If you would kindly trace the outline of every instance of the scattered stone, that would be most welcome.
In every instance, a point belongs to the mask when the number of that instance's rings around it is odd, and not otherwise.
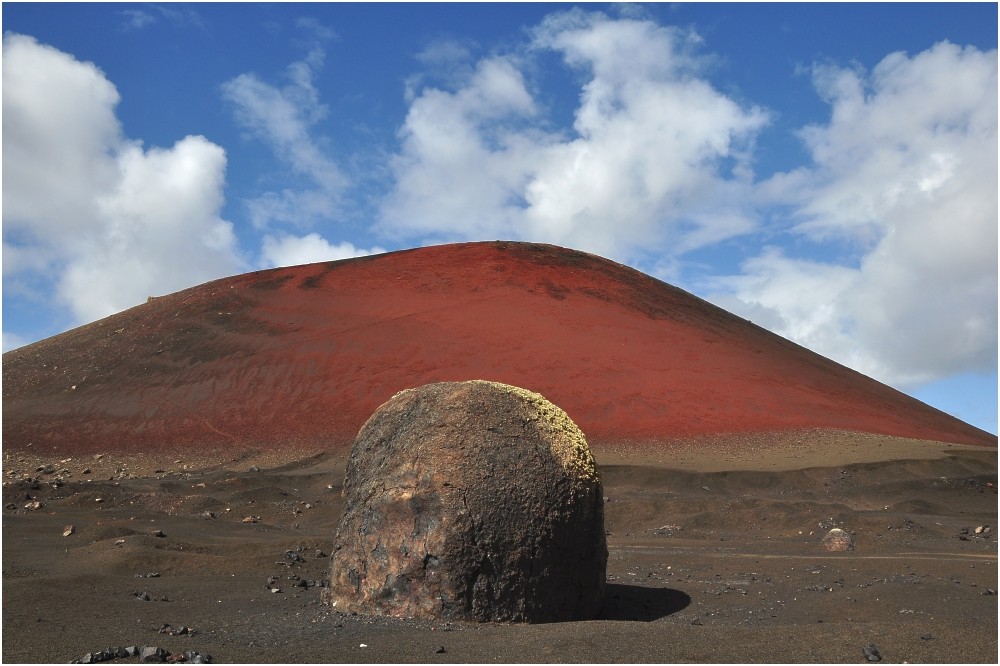
[[[88,467],[89,468],[85,468],[82,472],[83,475],[90,475],[92,470]]]
[[[147,573],[140,573],[135,575],[135,577],[140,578],[156,578],[160,577],[160,572],[149,572]]]
[[[446,653],[446,650],[444,646],[439,646],[435,652],[437,654],[442,654]]]
[[[260,518],[259,516],[247,516],[242,519],[242,523],[246,524],[250,524],[259,522]]]
[[[260,470],[260,468],[258,466],[254,465],[255,466],[251,466],[248,470],[250,472],[259,472]]]
[[[840,528],[833,528],[822,538],[821,543],[825,550],[832,552],[844,552],[854,549],[854,542],[851,534]]]
[[[863,653],[866,659],[871,662],[879,662],[882,658],[880,652],[878,648],[873,642],[863,647]]]
[[[975,528],[974,532],[977,536],[982,534],[989,529],[987,526],[979,526]]]
[[[67,537],[75,533],[76,529],[74,525],[65,525],[63,532],[63,537]]]
[[[140,592],[134,592],[133,594],[138,600],[143,601],[151,601],[151,597],[147,592],[144,591]]]
[[[85,664],[98,663],[115,659],[125,659],[139,657],[141,661],[146,663],[183,662],[199,664],[212,663],[212,656],[193,650],[189,650],[182,653],[172,653],[168,650],[154,646],[138,647],[133,645],[122,647],[109,647],[104,650],[86,653],[79,659],[72,662]]]
[[[31,511],[40,509],[43,505],[40,501],[34,500],[29,502],[24,505],[24,509]]]
[[[352,446],[345,482],[346,508],[336,536],[331,565],[330,599],[341,611],[447,619],[533,622],[593,619],[602,607],[607,560],[601,480],[585,438],[566,413],[537,394],[516,387],[480,380],[432,384],[398,393],[369,418]]]
[[[166,534],[161,530],[157,529],[150,532],[150,535],[156,537],[161,538],[165,538]]]
[[[680,531],[684,528],[678,525],[668,524],[648,531],[660,536],[671,536],[675,531]]]
[[[930,640],[934,640],[934,636],[930,633],[925,633],[920,636],[921,640],[929,641]]]
[[[328,556],[323,550],[319,549],[317,549],[315,553],[315,557],[318,558],[323,558],[328,557]]]
[[[273,593],[281,593],[282,589],[278,587],[274,587],[269,590]]]
[[[210,511],[206,511],[201,514],[202,518],[210,519],[214,519],[216,518],[216,514],[214,512]]]
[[[170,653],[163,648],[152,646],[146,646],[141,648],[140,657],[140,661],[144,663],[163,663],[169,655]]]

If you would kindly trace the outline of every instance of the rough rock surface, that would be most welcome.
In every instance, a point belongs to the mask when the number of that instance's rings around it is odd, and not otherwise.
[[[832,528],[823,538],[821,543],[825,550],[832,552],[843,552],[854,549],[854,542],[850,533],[839,528]]]
[[[593,619],[603,600],[607,559],[601,479],[584,436],[565,412],[535,393],[504,384],[476,381],[431,384],[400,392],[379,408],[361,429],[352,447],[345,483],[346,508],[335,538],[328,599],[339,610],[398,616],[483,621],[552,621]]]

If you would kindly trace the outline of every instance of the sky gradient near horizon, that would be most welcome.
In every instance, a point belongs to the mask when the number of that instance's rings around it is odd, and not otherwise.
[[[997,433],[997,7],[995,3],[810,4],[695,3],[689,4],[87,4],[3,3],[3,350],[16,348],[174,291],[236,273],[448,242],[505,239],[546,242],[593,252],[656,276],[993,433]]]

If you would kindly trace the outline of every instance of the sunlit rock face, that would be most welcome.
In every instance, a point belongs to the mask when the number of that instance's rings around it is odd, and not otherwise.
[[[329,600],[339,610],[396,616],[484,621],[518,621],[539,622],[596,618],[603,598],[607,559],[601,479],[584,436],[566,413],[537,394],[513,386],[479,380],[431,384],[398,393],[374,413],[361,430],[352,447],[345,484],[346,508],[335,538]]]

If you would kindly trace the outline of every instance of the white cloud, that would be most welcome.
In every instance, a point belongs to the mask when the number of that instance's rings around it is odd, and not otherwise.
[[[244,266],[238,254],[231,224],[220,217],[226,160],[223,150],[202,137],[188,136],[169,149],[143,149],[139,143],[124,138],[114,111],[120,95],[95,64],[78,62],[71,56],[23,35],[9,34],[3,39],[3,133],[4,173],[3,222],[5,275],[15,279],[45,273],[54,277],[47,287],[49,296],[68,306],[79,324],[143,302],[147,295],[167,293],[237,271]]]
[[[111,188],[118,176],[115,161],[107,158],[108,148],[121,143],[120,126],[112,110],[120,99],[116,89],[93,64],[78,62],[68,55],[38,43],[30,37],[8,33],[3,39],[3,155],[4,159],[3,214],[5,237],[9,230],[30,233],[42,244],[56,242],[64,235],[83,235],[95,224],[97,213],[93,194]]]
[[[602,14],[573,11],[552,16],[534,31],[532,50],[560,53],[569,67],[586,75],[572,131],[556,131],[536,101],[515,56],[492,56],[479,61],[464,85],[452,92],[427,87],[413,98],[401,135],[402,149],[392,162],[397,184],[383,207],[379,230],[389,237],[426,240],[460,240],[505,237],[551,242],[585,249],[623,260],[655,251],[674,255],[754,229],[753,211],[745,202],[751,178],[748,149],[756,132],[767,120],[759,109],[744,109],[698,77],[698,63],[687,54],[696,38],[688,34],[640,20],[611,20]]]
[[[262,244],[261,265],[266,268],[288,266],[338,260],[386,252],[383,248],[375,247],[369,250],[358,248],[348,242],[342,242],[336,245],[331,244],[316,233],[310,233],[305,236],[283,235],[279,237],[266,236]]]
[[[127,30],[139,30],[149,25],[156,23],[157,18],[148,12],[138,9],[127,9],[119,12],[119,15],[123,16],[125,20],[122,27]]]
[[[135,144],[124,145],[117,157],[121,177],[115,188],[97,199],[101,225],[80,241],[73,259],[59,281],[59,293],[63,300],[71,303],[81,321],[110,313],[144,301],[149,295],[159,295],[238,271],[242,267],[236,256],[236,243],[231,224],[217,217],[223,202],[225,152],[202,137],[188,136],[169,149],[143,150]]]
[[[828,125],[807,127],[801,134],[813,157],[814,165],[776,178],[760,187],[770,201],[793,206],[794,231],[810,243],[854,247],[856,262],[846,269],[829,263],[793,261],[778,253],[766,253],[744,264],[745,275],[726,281],[730,293],[751,306],[746,312],[764,309],[777,331],[882,380],[907,388],[965,371],[995,372],[997,364],[997,52],[986,53],[944,42],[911,57],[897,52],[886,57],[870,74],[824,65],[813,72],[817,88],[833,107]],[[821,328],[811,326],[816,312],[826,312]],[[831,273],[838,278],[829,284],[815,278]]]
[[[779,247],[767,247],[759,256],[743,262],[741,275],[711,279],[707,283],[716,290],[710,299],[725,309],[746,317],[755,323],[851,367],[866,367],[869,371],[885,369],[873,366],[875,359],[861,354],[853,339],[844,331],[855,324],[850,318],[850,303],[860,284],[859,271],[843,266],[811,260],[789,258]]]
[[[242,74],[222,85],[223,96],[233,107],[237,121],[254,137],[264,142],[295,176],[293,185],[274,192],[269,192],[245,202],[253,225],[261,230],[277,223],[306,226],[335,217],[339,211],[343,193],[350,181],[334,160],[321,149],[322,143],[313,131],[314,126],[327,116],[328,108],[320,102],[314,79],[324,60],[324,52],[319,42],[332,37],[332,32],[312,21],[299,21],[299,27],[308,30],[314,37],[307,55],[304,59],[291,64],[285,72],[290,83],[280,88],[260,80],[254,73]]]
[[[271,230],[281,225],[308,227],[335,220],[342,212],[344,195],[351,181],[324,147],[324,140],[316,131],[317,125],[327,117],[328,109],[322,102],[314,80],[326,60],[323,42],[335,38],[334,32],[313,19],[299,19],[295,26],[305,34],[306,56],[286,68],[287,84],[280,88],[263,81],[252,73],[242,74],[222,85],[223,97],[232,105],[237,121],[254,137],[268,146],[280,162],[287,166],[293,175],[290,185],[278,191],[269,191],[244,202],[252,224],[258,229]],[[280,231],[272,232],[263,237],[258,265],[266,268],[336,260],[384,252],[382,248],[362,249],[347,241],[334,245],[315,232],[302,236]]]
[[[29,343],[29,341],[22,337],[16,334],[6,332],[2,332],[2,352],[5,353],[7,352],[25,345]]]
[[[200,15],[192,9],[178,6],[147,4],[145,9],[138,9],[132,8],[119,11],[118,14],[124,18],[120,28],[127,31],[139,30],[159,22],[161,18],[165,19],[174,26],[179,27],[191,26],[200,29],[205,29],[205,24]]]

